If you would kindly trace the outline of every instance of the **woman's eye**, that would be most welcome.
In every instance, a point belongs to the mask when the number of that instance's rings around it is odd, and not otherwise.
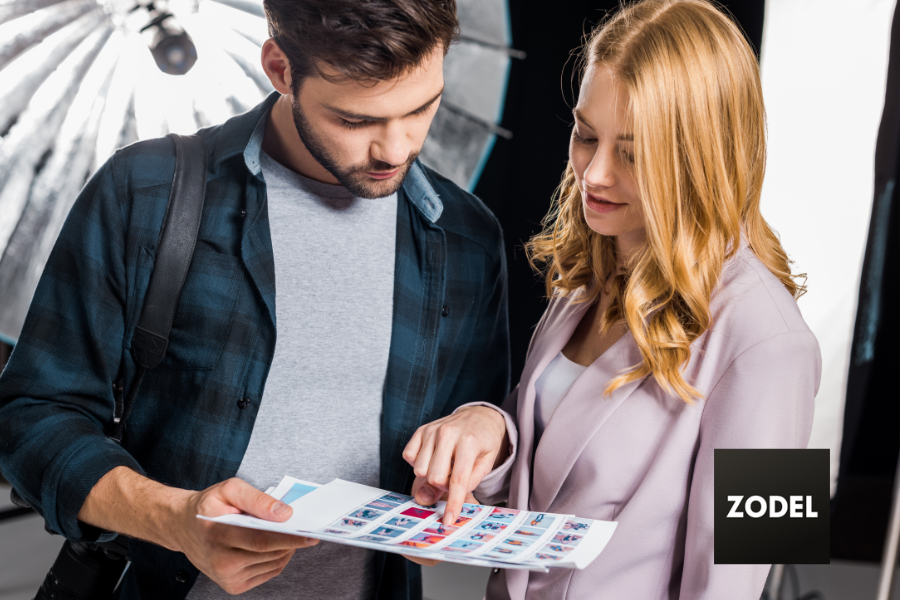
[[[620,149],[620,154],[623,161],[629,164],[633,164],[635,160],[634,152],[624,149]]]
[[[582,136],[578,133],[577,128],[573,128],[572,132],[572,136],[576,143],[584,145],[595,143],[596,139],[594,138],[586,138]]]

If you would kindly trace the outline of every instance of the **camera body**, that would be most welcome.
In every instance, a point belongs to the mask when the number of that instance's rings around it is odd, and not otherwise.
[[[111,598],[118,586],[129,563],[127,555],[120,552],[124,544],[104,543],[73,543],[67,540],[49,571],[36,595],[34,600],[94,600]]]
[[[129,555],[127,541],[120,536],[109,542],[87,543],[74,543],[66,540],[53,564],[33,600],[105,600],[111,598],[116,590],[129,563]],[[14,504],[23,508],[31,507],[13,488],[9,497]]]

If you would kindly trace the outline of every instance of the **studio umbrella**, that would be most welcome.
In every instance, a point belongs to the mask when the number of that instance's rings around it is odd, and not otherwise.
[[[221,122],[258,104],[272,88],[259,63],[260,47],[268,37],[261,0],[142,0],[0,0],[0,341],[16,342],[37,282],[69,210],[86,179],[120,146],[173,132],[187,134]],[[462,36],[451,48],[445,62],[445,94],[420,158],[465,189],[473,188],[497,135],[509,137],[510,133],[498,126],[505,95],[510,59],[521,55],[512,49],[506,0],[457,0]]]

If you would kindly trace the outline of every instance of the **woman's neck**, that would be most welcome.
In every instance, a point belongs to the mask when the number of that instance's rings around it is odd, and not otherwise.
[[[617,272],[623,272],[630,261],[640,247],[646,240],[646,232],[644,228],[618,235],[614,238],[616,253],[616,262]]]

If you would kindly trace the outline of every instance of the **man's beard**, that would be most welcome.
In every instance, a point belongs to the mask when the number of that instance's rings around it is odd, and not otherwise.
[[[312,156],[346,188],[357,197],[372,199],[391,195],[399,190],[419,152],[414,152],[400,168],[398,174],[387,180],[375,180],[368,176],[367,172],[389,171],[398,167],[378,160],[348,167],[340,164],[326,148],[324,143],[313,131],[308,121],[300,108],[295,96],[292,102],[292,114],[296,129],[301,140]]]

